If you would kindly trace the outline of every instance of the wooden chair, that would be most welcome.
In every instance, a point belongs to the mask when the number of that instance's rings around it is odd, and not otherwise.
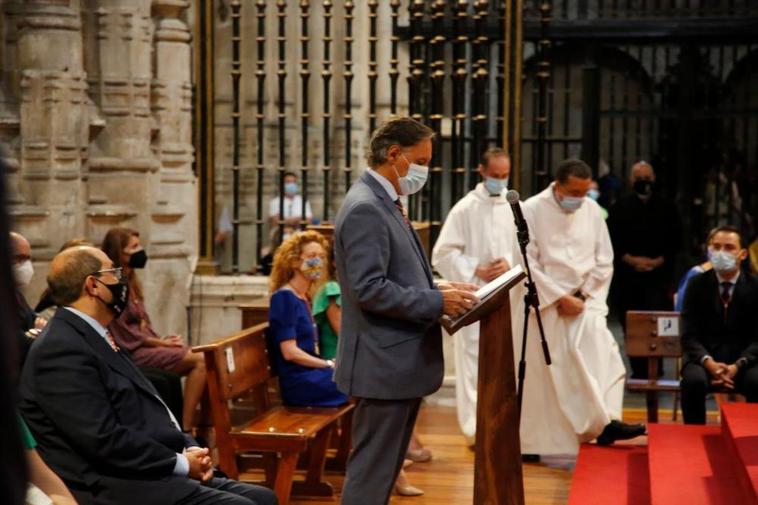
[[[211,344],[194,347],[192,351],[204,353],[208,377],[208,388],[219,459],[219,467],[232,478],[239,478],[238,455],[254,452],[263,454],[267,485],[273,488],[281,505],[287,505],[291,493],[298,495],[330,497],[335,495],[331,484],[322,479],[331,435],[341,421],[351,416],[352,404],[334,408],[313,408],[274,406],[269,400],[266,383],[274,377],[269,361],[265,334],[268,324],[264,323],[244,330],[230,337]],[[253,416],[233,426],[230,404],[249,398],[252,393]],[[294,476],[301,453],[307,453],[306,472],[304,481],[295,481]],[[349,447],[349,438],[346,446],[338,456],[343,470]],[[343,426],[344,439],[349,437],[349,422],[343,422]]]
[[[680,390],[680,380],[658,378],[658,360],[665,358],[676,358],[678,362],[682,355],[681,338],[681,321],[679,312],[651,311],[627,311],[626,316],[625,349],[628,356],[633,357],[647,358],[648,368],[648,379],[628,379],[625,385],[629,391],[642,391],[646,393],[647,413],[647,421],[654,423],[658,421],[658,392],[671,392],[675,394],[674,415],[676,421],[677,401]],[[660,335],[659,328],[664,325],[664,335]]]

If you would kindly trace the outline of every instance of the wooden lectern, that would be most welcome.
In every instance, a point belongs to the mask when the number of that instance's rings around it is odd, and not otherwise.
[[[523,271],[485,297],[467,313],[457,319],[441,318],[441,324],[451,335],[462,327],[480,321],[476,442],[475,449],[475,464],[474,505],[524,505],[524,496],[519,431],[519,419],[509,293],[510,289],[525,278]]]

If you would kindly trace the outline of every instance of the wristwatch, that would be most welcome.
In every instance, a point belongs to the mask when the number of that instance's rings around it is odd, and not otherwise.
[[[329,359],[325,360],[327,364],[327,367],[334,369],[335,367],[335,361],[332,359]]]

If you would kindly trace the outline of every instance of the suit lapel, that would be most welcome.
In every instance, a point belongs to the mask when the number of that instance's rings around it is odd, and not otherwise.
[[[416,250],[419,255],[424,266],[424,269],[431,286],[433,286],[433,276],[430,264],[428,258],[427,258],[417,232],[413,228],[412,235],[416,245]]]
[[[423,265],[425,273],[430,283],[433,283],[433,279],[428,261],[425,255],[417,234],[411,226],[406,225],[404,217],[396,206],[394,202],[390,201],[390,197],[382,186],[366,171],[360,179],[371,188],[374,193],[382,202],[385,208],[404,232],[410,241],[413,248],[417,256]]]
[[[60,307],[55,315],[65,320],[76,329],[99,356],[101,356],[111,369],[123,376],[127,378],[138,387],[152,396],[158,395],[156,391],[152,385],[142,374],[132,362],[128,356],[123,355],[124,351],[114,352],[109,345],[101,335],[85,321],[75,314],[68,310]]]

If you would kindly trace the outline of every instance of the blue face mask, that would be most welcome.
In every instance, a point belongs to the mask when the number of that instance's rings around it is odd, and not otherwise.
[[[593,188],[588,191],[587,196],[588,197],[596,202],[599,198],[600,194],[598,190]]]
[[[399,178],[400,195],[410,195],[415,193],[422,189],[427,179],[429,170],[428,166],[424,166],[413,163],[409,163],[409,167],[407,175]]]
[[[723,272],[730,272],[736,269],[737,265],[737,258],[731,254],[725,251],[715,251],[709,250],[708,257],[715,271],[720,273]]]
[[[298,190],[298,184],[295,182],[287,182],[289,183],[285,183],[284,188],[285,194],[289,196],[294,196],[297,194]]]
[[[559,201],[561,208],[570,213],[577,211],[582,205],[584,201],[584,197],[578,197],[562,196]]]
[[[503,190],[507,188],[509,178],[501,179],[495,178],[487,176],[484,181],[484,185],[488,192],[492,196],[496,196],[501,194]]]

